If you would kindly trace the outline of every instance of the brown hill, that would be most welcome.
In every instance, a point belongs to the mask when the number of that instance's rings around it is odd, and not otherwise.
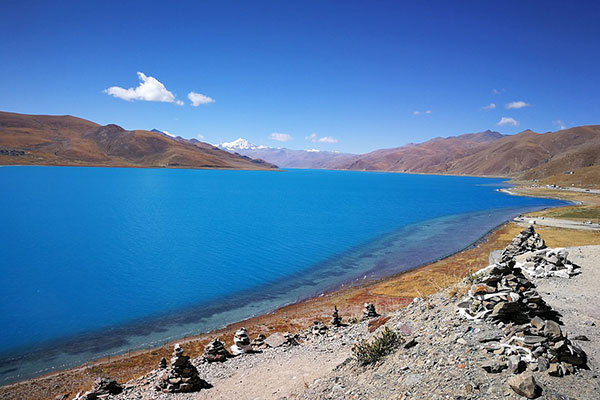
[[[102,126],[90,121],[70,116],[58,116],[30,115],[0,112],[0,165],[54,165],[87,166],[156,167],[181,168],[263,169],[277,168],[261,160],[255,160],[226,152],[206,143],[176,140],[160,133],[141,130],[127,131],[114,124]]]
[[[481,146],[500,139],[504,135],[489,130],[484,132],[467,134],[446,138],[435,138],[421,144],[410,144],[396,148],[379,150],[356,157],[351,163],[338,165],[339,168],[346,169],[378,171],[412,172],[427,173],[443,173],[447,172],[453,161],[467,156]]]
[[[541,134],[528,130],[509,136],[504,136],[497,133],[488,131],[477,134],[470,134],[444,139],[437,138],[420,144],[412,144],[393,149],[378,150],[359,157],[351,163],[337,167],[347,169],[468,175],[518,177],[525,179],[542,179],[561,174],[568,171],[600,165],[600,125],[578,127]],[[594,174],[586,170],[586,181],[594,178]]]

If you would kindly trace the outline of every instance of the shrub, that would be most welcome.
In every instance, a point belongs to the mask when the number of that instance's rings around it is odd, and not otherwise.
[[[363,366],[377,362],[385,356],[391,354],[394,350],[403,340],[397,333],[386,327],[380,336],[375,337],[371,343],[364,340],[354,345],[352,350],[355,357],[359,364]]]

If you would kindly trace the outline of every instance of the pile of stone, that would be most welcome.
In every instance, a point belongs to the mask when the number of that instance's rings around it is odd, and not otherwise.
[[[267,344],[265,343],[266,337],[265,335],[261,334],[259,334],[256,338],[252,340],[251,345],[253,350],[258,351],[259,351],[266,348]]]
[[[520,232],[502,252],[500,258],[500,263],[508,262],[518,255],[546,248],[545,242],[535,230],[533,225],[529,225],[526,229]]]
[[[339,317],[337,306],[334,306],[334,310],[330,321],[331,325],[335,327],[339,327],[342,326],[342,321],[341,317]]]
[[[321,321],[315,320],[313,323],[313,325],[310,330],[313,335],[318,336],[324,335],[327,334],[328,328]]]
[[[221,341],[217,338],[214,338],[204,349],[202,358],[202,362],[206,362],[210,363],[215,362],[224,362],[228,358],[232,356],[225,347],[225,343]]]
[[[83,394],[79,393],[73,400],[90,400],[105,399],[112,395],[120,394],[123,390],[123,387],[115,380],[107,377],[103,377],[96,380],[91,390]]]
[[[568,339],[561,329],[558,314],[549,307],[535,289],[535,285],[523,275],[521,265],[511,258],[503,262],[491,265],[478,272],[465,300],[458,304],[458,313],[470,321],[495,323],[504,329],[505,336],[486,341],[485,348],[489,351],[508,358],[508,362],[495,362],[482,365],[485,370],[492,373],[508,368],[514,373],[521,373],[528,362],[535,369],[545,371],[554,376],[561,376],[575,372],[578,368],[585,367],[587,362],[587,356],[580,347]],[[542,239],[534,235],[532,228],[521,232],[502,254],[517,253],[524,249],[544,243]],[[535,251],[532,261],[550,259],[553,265],[564,264],[566,260],[566,252],[548,250]]]
[[[246,329],[242,327],[235,332],[233,340],[234,344],[230,348],[231,352],[234,356],[246,353],[252,353],[253,350],[249,336]]]
[[[536,278],[558,277],[565,278],[569,278],[577,273],[576,268],[578,267],[568,260],[568,252],[564,249],[560,248],[554,249],[548,248],[536,251],[526,257],[525,263],[517,263],[516,267],[520,267],[528,276]]]
[[[526,323],[534,317],[539,316],[547,318],[553,314],[551,309],[534,288],[534,284],[525,277],[519,269],[511,267],[512,262],[492,265],[478,272],[476,276],[477,281],[473,284],[468,292],[468,299],[458,304],[458,311],[464,318],[478,322],[486,320],[491,322],[500,321],[507,323],[512,322],[521,324]]]
[[[374,304],[370,303],[364,303],[363,314],[362,319],[363,321],[369,319],[374,318],[379,316],[380,315],[376,312]]]
[[[176,343],[169,367],[163,370],[159,375],[158,381],[156,386],[156,390],[168,393],[189,392],[193,392],[212,387],[207,382],[199,377],[197,368],[190,362],[190,357],[184,355],[184,350]]]

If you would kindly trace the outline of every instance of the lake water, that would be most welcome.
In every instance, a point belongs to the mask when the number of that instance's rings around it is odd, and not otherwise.
[[[475,241],[491,229],[517,213],[563,203],[553,200],[509,196],[495,190],[504,184],[498,179],[316,170],[238,171],[53,167],[1,167],[0,172],[0,327],[0,384],[70,366],[110,354],[160,344],[174,338],[206,331],[319,293],[358,278],[387,276],[448,255]]]

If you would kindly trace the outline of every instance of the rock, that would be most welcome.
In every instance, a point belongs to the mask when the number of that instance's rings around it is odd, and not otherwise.
[[[500,362],[493,360],[495,361],[490,361],[483,364],[481,366],[486,372],[491,373],[499,373],[503,371],[505,369],[509,367],[506,363]]]
[[[262,334],[259,334],[253,341],[252,339],[251,345],[253,349],[257,350],[266,348],[267,346],[265,342],[266,336]]]
[[[379,316],[380,315],[376,312],[374,304],[370,303],[364,303],[363,313],[362,320],[364,320],[374,318]]]
[[[537,366],[540,372],[541,371],[546,371],[548,370],[550,365],[549,361],[546,357],[540,356],[537,360]]]
[[[342,320],[339,316],[337,306],[334,306],[334,310],[330,321],[331,325],[337,327],[342,326]]]
[[[312,327],[311,328],[311,333],[314,335],[325,335],[327,332],[328,328],[321,321],[315,320]]]
[[[544,320],[541,318],[537,316],[533,318],[530,323],[533,327],[539,330],[542,330],[544,327]]]
[[[572,337],[572,340],[583,341],[589,341],[589,338],[587,336],[583,335],[579,335]]]
[[[160,362],[159,360],[158,368],[161,369],[166,369],[167,367],[167,361],[165,357],[161,357]]]
[[[192,392],[211,387],[207,382],[199,377],[198,371],[195,366],[191,363],[189,357],[184,355],[184,351],[179,344],[175,344],[174,349],[169,368],[165,369],[159,376],[156,386],[156,390],[170,393],[187,392]]]
[[[233,338],[234,344],[230,348],[232,356],[239,355],[245,353],[249,353],[253,352],[253,351],[248,334],[245,328],[242,327],[236,331]]]
[[[227,360],[227,358],[232,356],[226,349],[224,343],[217,338],[215,338],[205,347],[202,358],[203,362],[223,362]]]
[[[559,324],[554,321],[550,320],[546,320],[544,326],[544,330],[543,332],[545,336],[555,340],[563,337],[563,335],[560,327]]]
[[[518,374],[522,372],[526,367],[525,362],[521,360],[519,356],[515,355],[513,355],[509,357],[508,363],[508,367],[509,371],[513,374]]]
[[[281,333],[274,333],[265,339],[265,344],[269,347],[270,347],[274,348],[279,347],[287,343],[287,338]]]
[[[557,363],[550,363],[548,368],[547,371],[549,375],[559,377],[563,375],[562,370],[559,366],[559,364]]]
[[[541,394],[541,387],[538,386],[532,374],[528,372],[513,376],[508,379],[508,385],[512,388],[514,392],[529,399],[533,399],[537,397]]]

